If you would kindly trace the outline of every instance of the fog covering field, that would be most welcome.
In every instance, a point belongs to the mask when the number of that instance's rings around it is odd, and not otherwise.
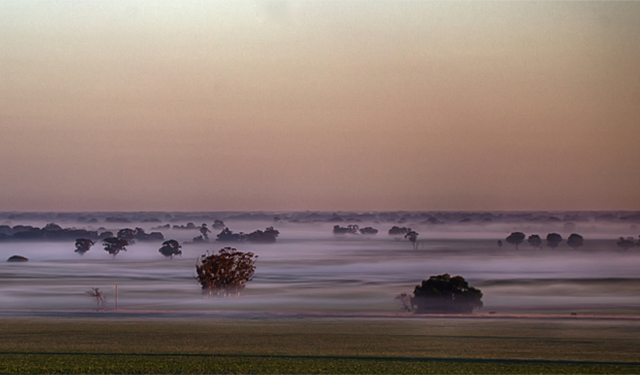
[[[95,286],[107,294],[109,310],[115,308],[115,283],[119,290],[118,305],[119,310],[178,311],[213,311],[221,313],[286,312],[317,314],[339,312],[392,314],[400,311],[393,297],[402,292],[411,293],[415,285],[432,275],[447,273],[461,276],[483,292],[485,306],[479,313],[562,314],[638,314],[640,310],[640,246],[625,251],[615,244],[619,236],[638,238],[637,213],[521,213],[307,213],[118,213],[120,221],[106,220],[112,213],[0,213],[0,224],[42,226],[54,222],[65,228],[80,228],[97,230],[141,227],[148,232],[161,225],[211,224],[214,218],[222,219],[230,230],[246,233],[272,225],[281,232],[275,244],[232,243],[184,243],[182,256],[168,261],[158,251],[162,242],[137,242],[113,259],[98,242],[84,257],[75,253],[74,241],[0,241],[0,311],[4,314],[54,310],[87,311],[95,308],[95,302],[84,293]],[[226,245],[258,254],[255,276],[240,297],[204,299],[194,278],[196,259],[208,250],[216,251]],[[527,235],[537,233],[543,238],[550,232],[560,233],[565,240],[558,248],[533,249],[525,242],[517,249],[503,240],[513,231],[522,231]],[[380,231],[375,235],[333,235],[333,225],[373,226]],[[417,250],[405,239],[386,234],[393,225],[410,227],[419,233]],[[161,229],[165,238],[188,242],[200,233],[196,230]],[[566,238],[572,233],[580,233],[585,239],[584,246],[576,250],[566,245]],[[13,255],[21,255],[30,259],[24,263],[9,263],[5,260]],[[505,243],[501,248],[496,243],[501,239]],[[213,229],[212,242],[218,231]]]

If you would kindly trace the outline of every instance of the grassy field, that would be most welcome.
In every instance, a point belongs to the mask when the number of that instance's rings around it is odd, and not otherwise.
[[[621,320],[456,319],[328,319],[318,318],[258,319],[187,319],[145,318],[126,319],[80,318],[0,318],[0,373],[640,373],[640,321]]]

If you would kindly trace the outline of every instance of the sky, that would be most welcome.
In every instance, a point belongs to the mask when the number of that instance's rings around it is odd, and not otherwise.
[[[334,211],[413,210],[640,210],[640,2],[328,1],[26,1],[0,0],[0,211],[140,211],[311,210]]]

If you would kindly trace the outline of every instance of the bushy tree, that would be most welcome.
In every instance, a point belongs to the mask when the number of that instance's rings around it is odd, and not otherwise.
[[[208,253],[201,255],[196,264],[196,279],[200,283],[203,295],[212,296],[224,296],[239,295],[241,291],[245,288],[245,283],[252,280],[255,270],[255,263],[257,256],[250,252],[242,252],[230,247],[224,247],[216,253]]]
[[[116,237],[110,237],[104,239],[102,243],[105,251],[106,251],[114,257],[121,251],[127,251],[126,247],[130,243],[125,239],[120,238]]]
[[[540,236],[536,234],[533,234],[529,236],[527,240],[530,246],[534,247],[535,248],[541,248],[542,244],[542,240]]]
[[[411,303],[418,313],[472,313],[474,309],[480,308],[484,305],[481,300],[483,296],[482,292],[478,289],[471,287],[463,277],[459,276],[452,277],[448,274],[441,274],[443,275],[432,276],[427,280],[423,280],[421,284],[415,287]]]
[[[635,246],[634,238],[633,237],[629,237],[625,238],[624,237],[620,237],[616,245],[624,249],[624,251],[626,251],[630,248]]]
[[[584,239],[581,235],[574,233],[573,233],[568,237],[567,241],[567,245],[575,249],[584,245]]]
[[[560,234],[556,233],[549,233],[546,237],[547,245],[550,247],[555,248],[559,246],[559,245],[563,240],[562,236]]]
[[[519,232],[512,232],[505,240],[509,243],[513,245],[515,245],[517,251],[519,245],[523,242],[526,237],[525,233]]]
[[[181,246],[178,242],[178,241],[172,239],[167,241],[163,242],[162,246],[159,250],[159,252],[163,255],[168,258],[173,259],[174,256],[183,254],[181,250]]]
[[[95,243],[93,240],[85,238],[77,238],[75,244],[76,250],[74,251],[82,255],[84,255],[84,253],[88,252],[90,249]]]

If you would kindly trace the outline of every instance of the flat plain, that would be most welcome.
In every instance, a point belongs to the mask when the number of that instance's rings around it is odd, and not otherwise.
[[[412,319],[396,318],[296,318],[252,319],[222,318],[174,319],[145,314],[138,317],[103,317],[97,312],[93,317],[70,318],[64,316],[41,318],[4,317],[0,319],[0,373],[380,373],[640,373],[640,321],[631,319],[559,319],[450,318],[428,317]]]

